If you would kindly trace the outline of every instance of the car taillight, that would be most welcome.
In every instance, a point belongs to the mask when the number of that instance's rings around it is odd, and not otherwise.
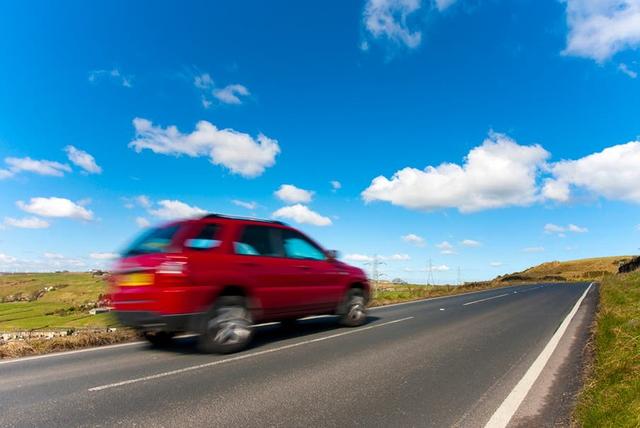
[[[185,273],[185,262],[173,261],[165,261],[158,267],[156,272],[159,274],[165,274],[180,275]]]

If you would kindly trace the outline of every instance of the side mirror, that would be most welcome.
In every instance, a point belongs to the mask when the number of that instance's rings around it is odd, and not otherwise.
[[[327,253],[327,257],[328,255],[329,259],[334,260],[338,259],[340,256],[340,255],[339,251],[335,250],[328,250]]]
[[[204,239],[189,239],[185,241],[185,247],[192,249],[199,250],[203,250],[210,249],[216,247],[220,244],[220,240]]]

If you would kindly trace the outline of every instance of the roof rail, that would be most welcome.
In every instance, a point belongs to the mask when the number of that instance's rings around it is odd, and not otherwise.
[[[222,214],[214,213],[210,213],[202,216],[201,219],[209,219],[216,218],[238,220],[246,220],[259,222],[275,224],[282,225],[287,225],[284,222],[277,220],[260,219],[260,218],[240,216],[234,216]]]

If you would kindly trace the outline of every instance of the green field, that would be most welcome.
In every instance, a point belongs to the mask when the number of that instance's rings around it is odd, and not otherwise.
[[[0,311],[0,331],[43,329],[50,328],[54,329],[87,327],[96,328],[111,326],[116,323],[110,314],[90,315],[87,305],[97,302],[102,294],[106,293],[106,285],[104,279],[93,277],[88,273],[44,273],[42,274],[18,274],[0,275]],[[54,287],[53,291],[43,291],[46,287]],[[28,301],[19,301],[23,299]]]

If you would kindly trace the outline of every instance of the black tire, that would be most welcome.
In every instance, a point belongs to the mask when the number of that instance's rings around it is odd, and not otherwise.
[[[360,289],[350,289],[345,296],[345,298],[338,313],[338,320],[341,325],[349,327],[355,327],[360,326],[366,323],[367,319],[366,299],[363,293]]]
[[[142,336],[154,347],[166,347],[170,346],[173,342],[173,338],[175,335],[175,333],[166,331],[150,332],[144,331],[146,332],[142,332]]]
[[[213,308],[204,316],[199,336],[198,345],[201,351],[208,353],[216,353],[225,354],[237,352],[247,347],[251,340],[253,335],[252,321],[251,314],[246,304],[246,298],[239,296],[222,296],[218,300]]]

